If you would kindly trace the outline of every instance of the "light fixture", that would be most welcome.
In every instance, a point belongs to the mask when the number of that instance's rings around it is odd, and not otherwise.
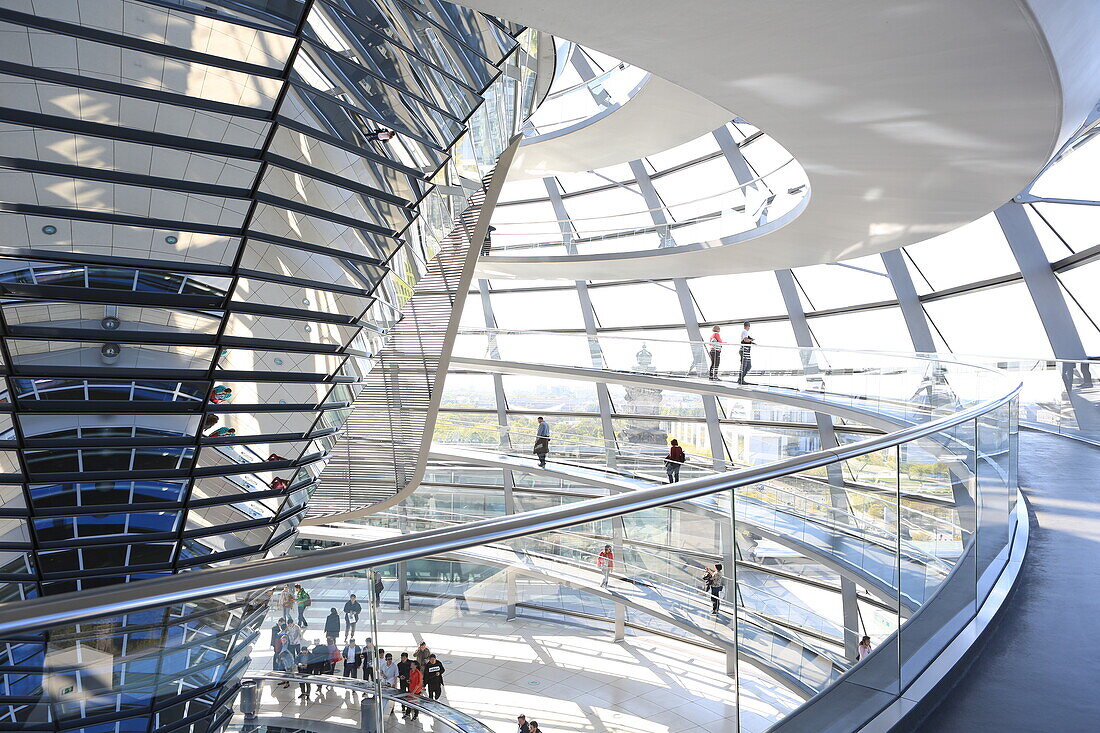
[[[173,245],[178,242],[178,237],[173,235],[169,235],[165,237],[165,242]]]
[[[42,232],[48,235],[54,235],[57,231],[57,227],[53,225],[46,225],[42,227]]]

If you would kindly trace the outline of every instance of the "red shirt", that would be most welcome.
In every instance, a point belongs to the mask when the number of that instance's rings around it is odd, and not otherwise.
[[[409,692],[416,694],[420,694],[423,690],[423,677],[422,672],[418,669],[412,668],[409,673]]]
[[[614,559],[613,552],[605,550],[600,552],[597,563],[598,567],[602,569],[605,565],[608,567],[613,569],[614,563]]]

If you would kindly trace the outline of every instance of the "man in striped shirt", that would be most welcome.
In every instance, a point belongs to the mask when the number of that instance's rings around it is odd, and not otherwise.
[[[750,333],[751,323],[745,322],[741,333],[740,346],[740,350],[741,366],[738,384],[747,385],[746,378],[751,368],[751,346],[755,341]]]

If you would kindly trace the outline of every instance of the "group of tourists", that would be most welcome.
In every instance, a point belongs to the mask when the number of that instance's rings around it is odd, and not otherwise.
[[[295,672],[301,675],[336,675],[338,665],[342,665],[342,677],[358,678],[361,669],[364,680],[378,679],[383,687],[415,695],[425,695],[430,699],[438,699],[442,693],[444,666],[423,641],[412,653],[402,652],[396,662],[392,654],[376,646],[370,636],[362,646],[354,637],[363,607],[354,593],[343,604],[342,613],[332,606],[324,622],[324,641],[311,645],[303,639],[303,630],[309,627],[305,615],[312,602],[310,595],[300,584],[285,585],[278,595],[283,614],[272,627],[270,643],[273,650],[273,667],[275,671]],[[301,680],[299,698],[309,698],[311,682]],[[402,705],[402,717],[415,719],[419,712],[407,705]],[[382,593],[382,580],[376,577],[374,588],[377,599]],[[393,713],[396,703],[390,703],[389,714]],[[280,685],[288,688],[291,683],[287,681]],[[343,645],[336,643],[342,637]]]

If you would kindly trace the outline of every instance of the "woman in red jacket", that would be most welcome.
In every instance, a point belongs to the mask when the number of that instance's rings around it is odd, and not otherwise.
[[[420,668],[420,663],[416,661],[411,661],[412,665],[408,677],[408,692],[413,695],[420,696],[424,690],[423,675]],[[419,710],[412,707],[411,712],[410,719],[418,719]]]

